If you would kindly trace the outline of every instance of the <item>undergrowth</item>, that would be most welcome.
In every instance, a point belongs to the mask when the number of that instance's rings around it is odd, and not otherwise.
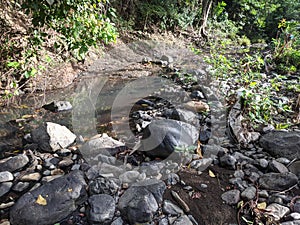
[[[276,38],[272,40],[271,48],[251,48],[250,41],[246,36],[239,37],[237,26],[230,21],[224,21],[220,22],[214,21],[216,29],[209,32],[215,35],[210,37],[209,45],[210,55],[205,57],[205,61],[211,65],[209,71],[212,77],[219,79],[221,88],[229,104],[233,104],[240,97],[243,104],[243,112],[245,116],[245,120],[249,121],[252,127],[257,128],[261,125],[271,124],[277,129],[285,129],[296,123],[295,117],[298,113],[294,109],[297,96],[300,92],[300,79],[299,74],[300,70],[299,63],[299,56],[300,52],[299,45],[299,32],[297,32],[297,26],[299,26],[299,22],[292,21],[288,22],[284,20],[280,21],[278,27],[278,34]],[[196,54],[202,51],[192,48]],[[260,46],[268,46],[263,43],[259,43]],[[228,31],[232,31],[232,26],[236,29],[232,32]],[[217,28],[222,26],[222,29]]]

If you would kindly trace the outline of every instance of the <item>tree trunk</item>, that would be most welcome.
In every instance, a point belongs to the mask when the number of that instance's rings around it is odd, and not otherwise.
[[[213,0],[202,0],[202,4],[201,19],[199,34],[202,38],[208,39],[208,34],[206,30],[208,17],[212,6]]]

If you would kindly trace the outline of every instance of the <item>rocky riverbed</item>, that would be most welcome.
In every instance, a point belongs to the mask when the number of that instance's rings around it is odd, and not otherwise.
[[[183,66],[180,59],[187,57],[187,52],[182,50],[174,54],[171,48],[164,54],[159,54],[161,47],[151,53],[143,44],[143,54],[132,54],[129,58],[124,56],[128,49],[111,54],[109,67],[103,60],[90,69],[102,72],[108,80],[120,76],[128,78],[127,82],[110,101],[106,90],[106,103],[95,103],[95,92],[102,97],[98,79],[99,75],[86,78],[88,82],[79,83],[79,90],[72,104],[66,101],[58,102],[42,107],[30,117],[26,116],[21,120],[6,122],[1,137],[0,186],[0,207],[1,225],[48,224],[170,224],[281,224],[285,225],[300,224],[300,192],[299,188],[300,166],[300,131],[296,129],[285,131],[277,131],[269,125],[258,131],[249,132],[241,128],[239,115],[241,109],[237,103],[227,111],[225,103],[218,90],[219,83],[210,80],[203,65],[196,64],[192,56]],[[102,113],[108,111],[111,116],[103,125],[107,129],[99,129],[99,120],[93,120],[96,110]],[[72,114],[73,123],[70,118],[64,124],[50,119]],[[40,121],[35,121],[42,110],[54,116]],[[115,66],[124,68],[113,73],[102,69]],[[6,141],[12,133],[18,145],[12,145]]]

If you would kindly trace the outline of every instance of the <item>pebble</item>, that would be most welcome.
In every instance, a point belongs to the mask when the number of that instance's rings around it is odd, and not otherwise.
[[[0,183],[11,181],[15,178],[14,177],[13,174],[8,171],[3,171],[5,172],[0,172]]]
[[[10,207],[14,205],[16,203],[14,201],[10,201],[12,202],[4,203],[0,204],[0,209],[5,209]]]
[[[180,181],[180,177],[175,173],[170,173],[171,174],[168,174],[167,183],[168,187],[170,185],[175,185]]]
[[[35,173],[27,174],[26,173],[23,177],[22,175],[20,179],[22,181],[36,181],[40,180],[41,176],[42,177],[40,173],[36,172]]]
[[[13,186],[12,190],[16,191],[17,192],[22,192],[28,188],[30,184],[29,182],[18,182],[17,184]]]

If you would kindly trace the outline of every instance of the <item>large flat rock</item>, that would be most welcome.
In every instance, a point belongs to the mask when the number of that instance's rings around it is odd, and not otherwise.
[[[83,172],[79,171],[74,171],[69,174],[49,182],[32,191],[28,192],[21,196],[12,208],[10,212],[10,223],[13,225],[49,225],[58,222],[66,217],[77,208],[78,205],[83,203],[87,199],[86,184]]]
[[[259,141],[264,150],[270,154],[275,157],[285,157],[291,160],[296,159],[294,158],[300,159],[300,132],[294,131],[290,132],[280,131],[272,131],[262,136]]]

